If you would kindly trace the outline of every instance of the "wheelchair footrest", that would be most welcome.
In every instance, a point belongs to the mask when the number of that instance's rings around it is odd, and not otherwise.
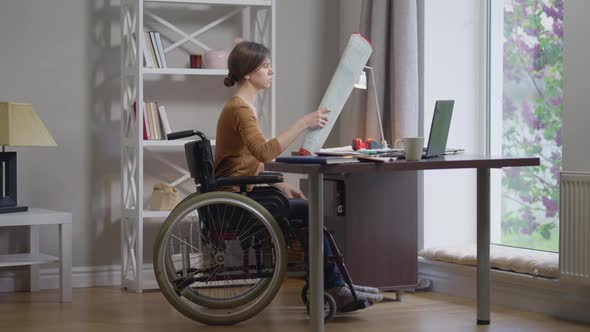
[[[350,303],[342,307],[338,307],[338,308],[337,312],[346,313],[346,312],[350,312],[366,308],[370,306],[371,304],[368,300],[364,299],[363,300],[359,300],[355,302]]]

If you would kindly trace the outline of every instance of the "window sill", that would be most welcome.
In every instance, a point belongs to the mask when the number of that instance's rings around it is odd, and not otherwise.
[[[563,283],[558,279],[553,279],[506,271],[492,269],[490,273],[491,281],[492,304],[511,307],[553,315],[567,319],[590,323],[590,317],[587,312],[587,308],[590,307],[590,287],[578,286]],[[418,260],[419,278],[430,279],[432,283],[432,290],[439,293],[475,299],[476,295],[476,267],[430,260],[420,257]]]

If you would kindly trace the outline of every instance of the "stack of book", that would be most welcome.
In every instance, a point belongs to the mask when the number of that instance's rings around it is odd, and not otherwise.
[[[167,66],[164,49],[161,40],[159,32],[153,31],[144,31],[143,54],[144,66],[148,68],[167,68]]]
[[[334,164],[355,163],[360,161],[354,156],[286,156],[284,157],[276,157],[276,162],[286,163],[307,164],[314,164],[327,165]]]
[[[142,102],[143,120],[143,140],[166,140],[168,134],[172,132],[165,107],[155,102]],[[136,113],[136,108],[134,103],[134,110]]]

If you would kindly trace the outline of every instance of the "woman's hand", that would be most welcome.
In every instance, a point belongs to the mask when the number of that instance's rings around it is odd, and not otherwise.
[[[328,120],[326,113],[330,112],[330,110],[326,108],[323,108],[317,111],[313,112],[312,112],[304,116],[303,118],[306,128],[322,128],[327,124]]]
[[[293,143],[296,138],[308,128],[323,128],[326,124],[328,120],[327,113],[331,110],[324,108],[317,111],[308,114],[300,118],[292,125],[287,130],[276,137],[281,147],[281,151],[284,151],[289,145]]]
[[[288,183],[284,182],[280,183],[273,184],[271,185],[282,191],[287,197],[288,198],[301,198],[305,199],[306,197],[305,196],[300,189],[293,186]]]

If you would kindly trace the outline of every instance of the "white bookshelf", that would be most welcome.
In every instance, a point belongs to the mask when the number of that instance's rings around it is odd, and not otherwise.
[[[144,152],[169,167],[173,168],[181,174],[171,185],[177,185],[185,181],[191,181],[186,165],[177,165],[166,159],[164,152],[184,153],[184,145],[190,140],[143,140],[143,112],[138,112],[136,117],[133,111],[133,104],[141,105],[141,101],[154,99],[144,92],[144,81],[150,81],[149,85],[156,84],[158,91],[165,90],[170,81],[167,76],[176,75],[192,76],[191,80],[210,77],[224,77],[227,73],[227,69],[196,69],[175,67],[175,63],[168,62],[168,68],[145,68],[143,62],[144,38],[137,38],[145,31],[161,31],[164,53],[185,52],[184,44],[190,44],[191,48],[199,47],[202,53],[213,48],[200,40],[203,33],[210,33],[223,24],[238,24],[237,28],[242,34],[234,36],[263,43],[271,49],[271,55],[275,55],[276,7],[275,0],[121,0],[121,96],[122,100],[121,117],[121,128],[122,138],[121,155],[122,211],[121,224],[122,288],[139,293],[158,284],[148,276],[154,273],[144,273],[151,265],[151,261],[144,261],[144,246],[152,250],[153,240],[143,237],[144,222],[160,223],[168,217],[171,211],[151,211],[147,205],[150,197],[144,197]],[[170,13],[195,4],[195,10],[208,10],[219,5],[215,12],[226,12],[221,17],[209,17],[210,22],[195,21],[195,27],[201,28],[193,32],[181,30],[187,26],[176,26]],[[259,97],[257,109],[263,112],[265,121],[263,128],[268,137],[275,137],[275,79],[272,86]],[[174,108],[165,105],[172,128],[178,128],[174,123]],[[145,26],[146,17],[158,25]],[[237,15],[241,20],[229,20]],[[177,36],[177,40],[169,40],[173,35]],[[160,11],[165,12],[166,17],[160,16]],[[274,56],[272,64],[277,64]],[[220,112],[224,104],[219,104]],[[225,44],[232,44],[232,39]],[[200,130],[203,128],[186,128]],[[212,140],[212,147],[216,143]]]

